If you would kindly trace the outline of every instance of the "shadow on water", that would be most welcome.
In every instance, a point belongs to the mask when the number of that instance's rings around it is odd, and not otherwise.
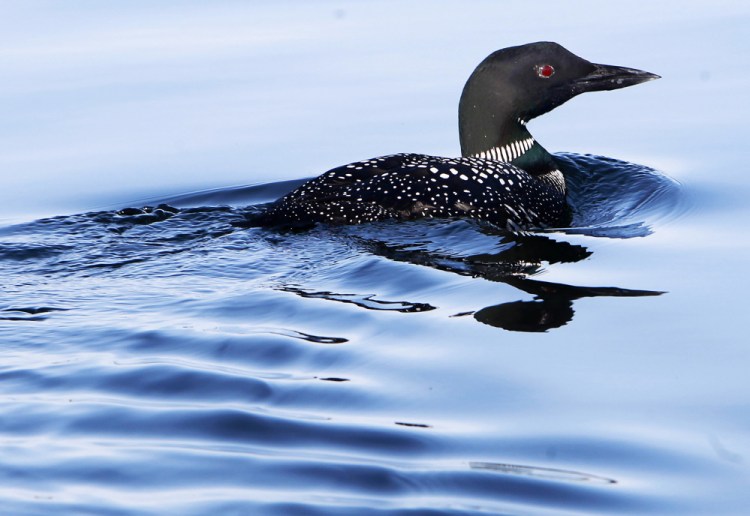
[[[579,262],[593,254],[585,247],[539,235],[507,235],[498,236],[502,251],[491,254],[485,253],[456,258],[420,250],[409,250],[374,241],[368,242],[370,251],[393,260],[412,263],[471,277],[480,277],[488,281],[504,283],[534,296],[533,300],[508,302],[486,307],[473,312],[474,318],[481,323],[512,331],[541,332],[560,327],[571,321],[574,315],[573,301],[586,297],[626,297],[655,296],[664,293],[657,291],[628,289],[613,287],[599,287],[577,286],[535,280],[529,277],[539,271],[543,262],[551,264]],[[457,315],[472,315],[471,311]]]

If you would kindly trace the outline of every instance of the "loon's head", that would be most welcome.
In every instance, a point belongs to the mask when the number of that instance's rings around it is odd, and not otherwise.
[[[537,42],[496,51],[481,62],[470,76],[463,90],[459,106],[459,128],[462,156],[492,157],[509,161],[535,175],[547,174],[555,165],[550,155],[532,139],[525,126],[526,122],[559,106],[568,100],[584,92],[618,89],[659,78],[656,74],[630,68],[592,63],[573,54],[557,43],[549,42]]]

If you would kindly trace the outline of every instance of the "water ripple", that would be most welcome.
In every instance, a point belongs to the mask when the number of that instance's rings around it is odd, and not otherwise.
[[[576,416],[551,416],[563,395],[541,384],[545,361],[564,360],[541,340],[525,340],[529,333],[556,330],[574,322],[574,304],[585,298],[659,299],[662,289],[589,285],[586,264],[598,254],[588,238],[599,234],[621,238],[646,235],[655,221],[671,218],[674,184],[652,171],[598,158],[566,156],[573,166],[586,164],[588,172],[573,172],[574,228],[530,234],[512,234],[469,220],[389,222],[353,227],[319,227],[295,234],[241,227],[246,214],[274,196],[291,185],[279,183],[157,200],[145,207],[56,217],[3,228],[0,234],[0,274],[5,296],[0,312],[3,359],[0,368],[1,501],[6,513],[219,514],[322,514],[637,513],[679,509],[678,490],[664,479],[693,482],[697,472],[728,476],[700,453],[659,437],[657,426],[620,436],[622,424],[606,429],[607,438],[586,421],[570,432],[558,427]],[[586,284],[541,279],[537,276],[557,267],[581,271]],[[517,342],[527,343],[536,362],[525,371]],[[598,192],[590,192],[577,174],[594,174]],[[636,178],[635,191],[621,191],[626,173]],[[533,409],[545,414],[544,425],[527,415]],[[547,369],[552,377],[559,373],[556,362]],[[577,311],[593,309],[582,302]]]

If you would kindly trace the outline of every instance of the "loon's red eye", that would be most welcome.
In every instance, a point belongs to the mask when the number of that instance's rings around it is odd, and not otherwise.
[[[555,71],[553,67],[548,64],[543,65],[538,65],[536,68],[537,75],[541,78],[547,79],[554,75]]]

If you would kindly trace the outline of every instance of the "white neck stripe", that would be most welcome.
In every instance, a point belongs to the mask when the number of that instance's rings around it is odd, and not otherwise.
[[[483,151],[474,155],[474,157],[485,159],[492,159],[497,161],[501,160],[505,162],[511,162],[524,154],[534,146],[535,142],[532,136],[523,140],[515,141],[505,145],[493,147],[486,151]]]

